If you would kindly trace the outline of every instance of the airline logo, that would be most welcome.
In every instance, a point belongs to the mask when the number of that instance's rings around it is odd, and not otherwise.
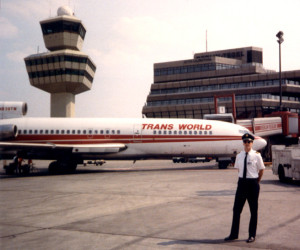
[[[142,129],[145,130],[174,130],[172,129],[181,130],[210,130],[212,129],[212,125],[208,124],[204,125],[205,124],[180,124],[176,125],[179,126],[176,128],[174,124],[159,124],[145,123],[143,124],[142,125]]]

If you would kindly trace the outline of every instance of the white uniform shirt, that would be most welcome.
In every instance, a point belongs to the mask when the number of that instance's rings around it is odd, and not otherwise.
[[[260,153],[257,152],[252,149],[248,152],[247,161],[247,173],[246,178],[258,178],[258,174],[260,170],[265,169],[265,167]],[[239,173],[238,174],[240,178],[243,178],[244,166],[244,161],[246,154],[247,153],[243,150],[237,155],[234,167],[235,168],[239,169]]]

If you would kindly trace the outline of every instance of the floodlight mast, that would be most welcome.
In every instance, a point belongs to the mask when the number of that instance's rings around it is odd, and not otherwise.
[[[282,111],[282,84],[281,67],[281,42],[282,44],[284,40],[283,37],[284,33],[281,31],[279,31],[276,35],[276,36],[278,39],[277,41],[279,45],[279,76],[280,92],[280,99],[279,110]]]

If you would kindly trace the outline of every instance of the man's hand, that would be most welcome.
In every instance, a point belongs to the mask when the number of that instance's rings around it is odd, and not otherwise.
[[[262,170],[259,171],[258,176],[259,174],[258,181],[259,182],[260,182],[264,172],[263,168]]]

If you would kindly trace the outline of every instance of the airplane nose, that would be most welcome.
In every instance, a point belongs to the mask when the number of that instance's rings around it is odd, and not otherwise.
[[[260,137],[254,140],[254,145],[256,150],[260,150],[264,148],[267,144],[267,141],[264,139]]]

